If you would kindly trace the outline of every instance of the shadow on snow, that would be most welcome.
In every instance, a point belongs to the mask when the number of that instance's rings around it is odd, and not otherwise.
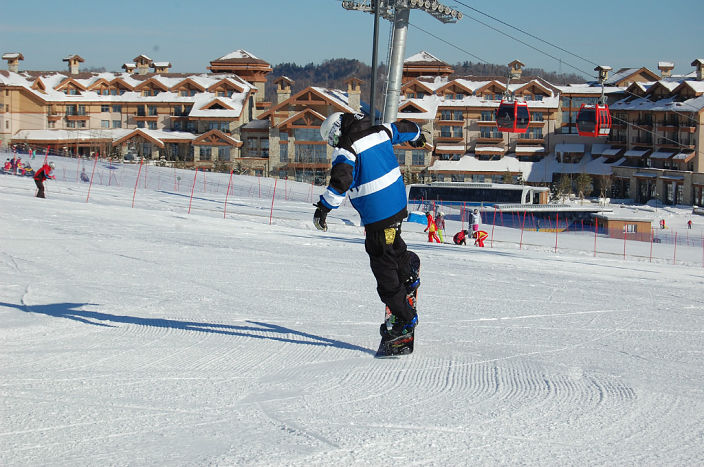
[[[118,323],[176,329],[188,331],[203,332],[225,335],[238,336],[289,343],[338,348],[375,354],[373,350],[345,342],[316,335],[273,324],[247,320],[244,326],[186,321],[158,318],[143,318],[134,316],[118,315],[85,310],[84,306],[96,306],[96,304],[84,303],[60,303],[29,306],[0,302],[0,307],[14,308],[23,311],[72,320],[91,325],[105,327],[116,327]]]

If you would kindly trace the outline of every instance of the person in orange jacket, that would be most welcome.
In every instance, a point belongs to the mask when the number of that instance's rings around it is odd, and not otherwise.
[[[484,247],[484,240],[488,237],[488,233],[482,230],[479,230],[474,233],[475,238],[475,242],[474,244],[475,246]]]
[[[437,232],[437,228],[431,212],[427,211],[426,214],[427,221],[428,223],[426,229],[424,229],[424,232],[428,232],[428,242],[432,243],[434,239],[438,243],[442,243],[438,237]]]
[[[34,175],[34,180],[38,190],[36,197],[45,198],[44,180],[49,179],[56,179],[51,174],[55,166],[54,162],[49,162],[48,164],[44,164]]]

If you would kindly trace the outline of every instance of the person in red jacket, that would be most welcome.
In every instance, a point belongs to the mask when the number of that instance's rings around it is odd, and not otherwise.
[[[488,237],[488,233],[482,230],[479,230],[474,233],[475,238],[475,242],[474,244],[475,246],[484,247],[484,240]]]
[[[38,190],[36,197],[45,198],[44,180],[49,179],[56,179],[51,174],[55,166],[54,162],[49,162],[48,164],[44,164],[34,175],[34,180]]]
[[[426,229],[423,231],[428,232],[428,242],[432,243],[434,239],[438,243],[442,243],[438,237],[437,232],[437,227],[431,212],[426,212],[427,224],[428,222]]]
[[[462,230],[454,235],[453,240],[453,242],[457,245],[465,245],[466,247],[466,239],[469,234],[469,230]]]

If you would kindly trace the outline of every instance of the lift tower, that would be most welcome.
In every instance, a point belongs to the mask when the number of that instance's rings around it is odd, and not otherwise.
[[[379,15],[393,23],[392,40],[390,53],[389,74],[387,82],[383,116],[383,123],[394,122],[397,117],[402,81],[403,65],[410,12],[411,9],[418,9],[424,11],[444,23],[453,23],[462,18],[462,13],[435,0],[343,0],[342,5],[344,9],[361,11],[375,14],[375,22]],[[377,31],[375,26],[374,48],[373,57],[376,56]],[[373,63],[372,89],[374,89],[375,68],[377,64]],[[370,103],[372,118],[374,117],[374,104],[373,99]]]

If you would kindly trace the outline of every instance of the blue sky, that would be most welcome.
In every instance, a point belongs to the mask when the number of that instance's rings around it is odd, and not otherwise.
[[[170,61],[177,72],[204,72],[211,60],[238,49],[244,49],[274,65],[285,62],[318,63],[331,58],[355,58],[371,65],[373,15],[342,9],[340,0],[311,0],[147,1],[125,0],[119,3],[75,0],[67,3],[6,2],[0,22],[0,52],[22,52],[25,58],[21,69],[65,69],[64,57],[75,52],[85,59],[84,67],[104,67],[110,71],[119,70],[122,64],[142,53],[157,61]],[[700,0],[640,1],[617,0],[584,2],[547,0],[534,2],[507,0],[499,2],[446,0],[446,4],[463,12],[466,16],[456,24],[443,24],[426,13],[416,10],[411,11],[406,57],[424,49],[450,64],[466,61],[504,64],[518,58],[529,67],[541,67],[549,71],[593,73],[594,63],[610,65],[615,68],[646,66],[656,72],[657,61],[674,61],[676,73],[690,73],[692,60],[704,56],[703,32],[704,3]],[[568,52],[558,50],[484,16],[470,8],[477,9],[560,47]],[[390,27],[389,21],[381,20],[379,61],[386,61]],[[533,46],[528,46],[495,31],[475,20],[489,24]]]

